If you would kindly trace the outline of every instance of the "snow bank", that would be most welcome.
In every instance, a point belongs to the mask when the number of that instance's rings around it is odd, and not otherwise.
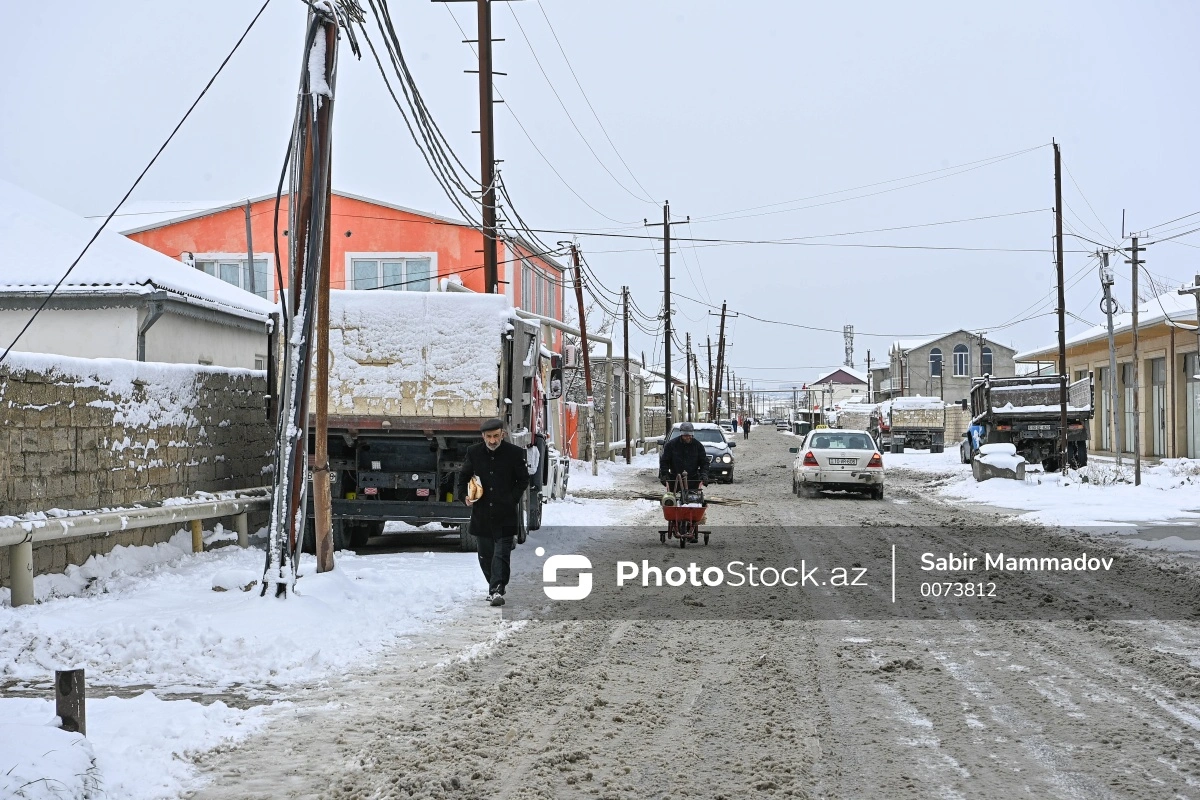
[[[190,553],[190,534],[181,530],[170,542],[152,547],[118,547],[62,574],[35,576],[36,605],[9,608],[6,590],[0,590],[0,683],[10,680],[43,685],[62,664],[87,668],[89,684],[152,685],[160,689],[195,687],[215,691],[236,684],[250,692],[320,680],[370,661],[385,648],[407,636],[427,630],[443,613],[478,593],[478,567],[472,555],[456,553],[399,554],[362,556],[340,551],[335,572],[316,574],[313,558],[303,556],[297,596],[284,600],[260,597],[257,591],[213,591],[214,576],[223,584],[227,575],[261,574],[263,553],[259,550],[228,547],[204,554]]]
[[[167,701],[149,692],[133,698],[101,697],[87,700],[88,738],[54,728],[54,701],[0,697],[0,747],[0,798],[56,799],[105,797],[109,800],[165,800],[201,786],[190,756],[224,744],[235,743],[262,727],[272,712],[271,707],[261,706],[247,710],[232,709],[220,701],[205,705],[189,700]]]
[[[166,290],[187,302],[264,320],[277,308],[274,304],[116,233],[107,230],[99,236],[58,291],[59,295],[94,294],[98,287],[122,293],[147,294]],[[100,225],[99,220],[88,220],[0,179],[0,291],[48,292],[70,266]]]
[[[374,291],[332,291],[330,305],[331,411],[343,414],[399,414],[411,403],[414,413],[431,413],[437,400],[459,400],[465,402],[464,415],[489,416],[496,412],[501,338],[513,317],[513,310],[504,296],[484,294]]]

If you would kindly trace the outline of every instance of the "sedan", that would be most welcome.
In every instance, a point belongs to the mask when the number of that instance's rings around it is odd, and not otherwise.
[[[809,433],[800,448],[790,448],[790,452],[798,453],[792,469],[793,494],[808,497],[817,497],[822,490],[841,490],[867,494],[876,499],[883,499],[884,475],[883,459],[872,437],[866,431],[819,428]]]

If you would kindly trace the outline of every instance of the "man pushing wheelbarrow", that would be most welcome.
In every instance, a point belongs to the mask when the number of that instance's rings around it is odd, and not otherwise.
[[[694,427],[689,421],[678,425],[679,435],[666,442],[660,455],[659,480],[670,492],[664,495],[662,502],[664,516],[668,523],[668,529],[660,532],[660,541],[665,543],[668,537],[677,538],[682,548],[689,542],[696,543],[699,539],[698,525],[703,521],[706,506],[702,490],[708,479],[708,457],[703,444],[694,438]],[[704,533],[704,541],[708,543],[709,533]]]

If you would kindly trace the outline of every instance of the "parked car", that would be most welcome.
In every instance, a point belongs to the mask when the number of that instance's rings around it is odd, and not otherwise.
[[[832,489],[868,494],[879,501],[884,495],[884,468],[882,456],[869,432],[860,430],[818,428],[807,434],[803,446],[789,450],[797,455],[792,472],[792,488],[794,494],[806,497],[817,497],[822,490]]]
[[[692,423],[694,430],[694,437],[703,444],[709,459],[709,481],[732,484],[734,472],[734,458],[730,449],[737,446],[735,442],[727,440],[723,427],[714,423]],[[672,428],[668,437],[658,439],[659,446],[680,435],[679,428],[680,423],[676,423]]]
[[[777,431],[789,431],[791,426],[787,419],[777,419],[775,422],[775,426]]]

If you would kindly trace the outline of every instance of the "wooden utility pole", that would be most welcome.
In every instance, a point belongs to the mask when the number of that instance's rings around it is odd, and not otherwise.
[[[627,464],[631,464],[631,427],[630,370],[629,343],[629,291],[628,286],[622,286],[623,312],[623,366],[625,438],[624,456]]]
[[[669,201],[664,203],[663,210],[664,250],[664,291],[663,308],[664,330],[664,371],[666,392],[665,421],[665,435],[669,435],[673,424],[673,394],[671,353],[672,337],[671,315],[670,234]]]
[[[1132,325],[1133,421],[1133,441],[1135,486],[1141,484],[1141,451],[1140,386],[1140,371],[1139,312],[1139,268],[1142,262],[1138,259],[1139,251],[1139,236],[1133,235],[1131,239],[1131,258],[1125,261],[1132,265],[1132,321]]]
[[[312,468],[313,482],[315,543],[318,574],[334,570],[334,545],[332,531],[331,486],[328,447],[329,345],[329,311],[331,280],[330,272],[331,182],[326,182],[326,192],[324,234],[322,238],[321,267],[318,289],[316,324],[315,385],[314,462]],[[329,162],[325,168],[328,177]]]
[[[580,341],[584,366],[588,440],[589,440],[589,459],[591,463],[593,475],[597,475],[598,471],[593,390],[589,348],[586,329],[586,321],[578,246],[571,244],[575,292],[577,301],[579,321]]]
[[[1066,357],[1065,318],[1065,295],[1064,274],[1063,215],[1060,149],[1054,141],[1055,217],[1056,234],[1055,239],[1057,283],[1057,303],[1060,400],[1060,420],[1059,443],[1060,469],[1065,476],[1068,467],[1067,442],[1067,395],[1068,381]]]
[[[712,349],[711,336],[707,334],[706,339],[707,361],[707,383],[709,394],[708,403],[709,417],[709,421],[716,422],[716,416],[713,405],[713,396],[714,392],[713,379],[713,372]]]
[[[727,303],[723,301],[722,306],[718,342],[718,353],[716,365],[716,382],[714,386],[715,390],[711,399],[712,408],[711,415],[715,420],[719,409],[719,402],[721,395],[721,386],[725,384],[724,375],[726,367],[724,362],[725,344],[725,326]]]
[[[498,267],[496,221],[495,159],[494,150],[492,41],[490,0],[477,0],[480,122],[482,208],[484,273],[484,293],[498,293]]]
[[[1109,252],[1098,253],[1102,259],[1100,274],[1104,297],[1102,307],[1106,315],[1109,358],[1108,379],[1107,384],[1103,389],[1106,393],[1109,410],[1107,424],[1109,428],[1109,440],[1115,454],[1115,464],[1122,466],[1123,433],[1120,423],[1120,416],[1117,411],[1118,404],[1117,381],[1117,366],[1113,316],[1116,304],[1110,293],[1115,282],[1115,276],[1109,264]]]

